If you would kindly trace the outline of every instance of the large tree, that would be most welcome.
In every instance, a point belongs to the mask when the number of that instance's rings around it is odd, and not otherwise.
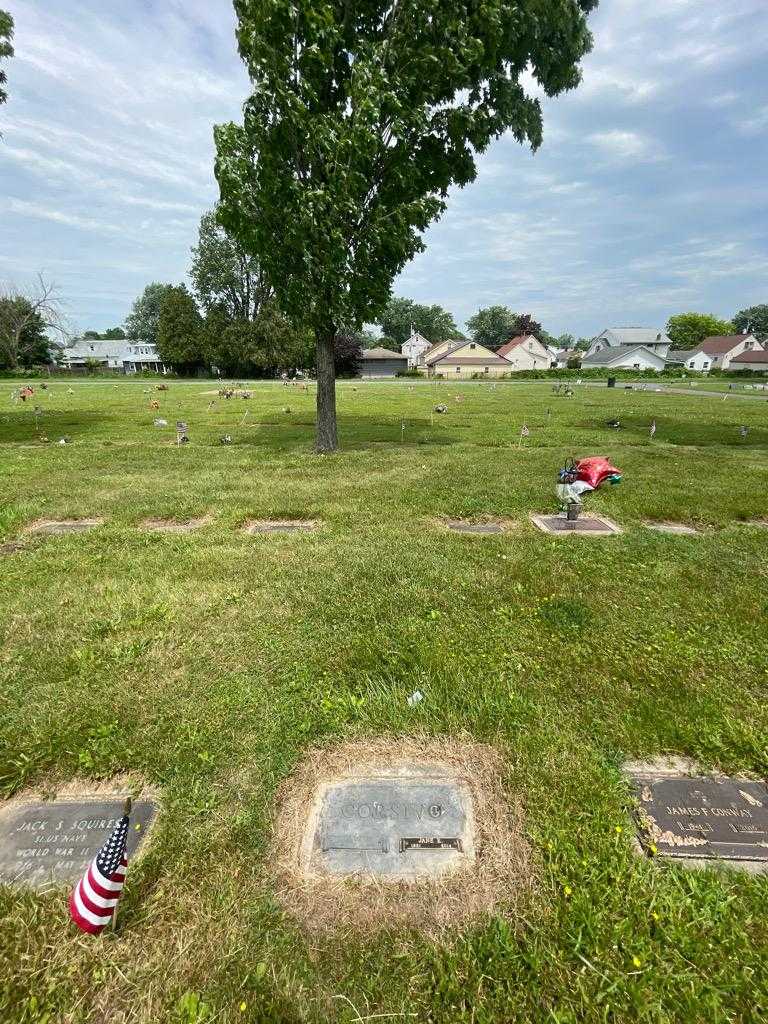
[[[713,314],[688,312],[671,316],[667,324],[666,331],[676,350],[689,350],[699,345],[706,337],[728,335],[734,333],[734,323],[721,319]]]
[[[223,228],[217,218],[217,210],[210,210],[202,216],[199,227],[198,244],[192,249],[193,259],[190,274],[198,301],[205,313],[214,308],[225,310],[230,320],[254,321],[272,296],[273,291],[257,259]]]
[[[394,341],[399,348],[408,338],[413,328],[429,341],[435,343],[449,339],[462,337],[452,315],[440,306],[435,304],[430,306],[419,304],[410,299],[394,297],[388,301],[379,320],[384,335]]]
[[[208,310],[203,331],[204,347],[207,363],[216,367],[228,376],[259,377],[275,376],[280,369],[310,369],[314,362],[313,348],[309,330],[296,330],[293,325],[277,308],[275,301],[271,300],[264,305],[254,320],[230,319],[228,308],[223,305],[213,307]]]
[[[157,352],[163,363],[182,373],[195,371],[205,364],[203,322],[193,297],[184,284],[177,286],[167,286],[159,309],[157,336]]]
[[[482,308],[467,321],[467,327],[473,340],[494,351],[514,336],[517,330],[517,314],[505,306],[495,305],[490,307]]]
[[[526,94],[520,78],[530,76],[549,97],[576,86],[580,79],[578,64],[592,43],[585,19],[596,0],[359,0],[234,0],[239,50],[254,84],[241,125],[227,124],[215,128],[221,218],[226,227],[263,266],[285,313],[312,326],[317,344],[317,451],[330,452],[337,448],[333,343],[340,329],[359,330],[364,322],[377,322],[387,302],[394,277],[423,246],[420,235],[444,210],[450,185],[468,185],[476,176],[475,156],[508,129],[519,142],[538,147],[543,136],[540,100]]]
[[[8,11],[0,10],[0,61],[10,58],[14,55],[14,49],[11,43],[13,36],[14,20]],[[7,79],[7,73],[0,67],[0,104],[7,102],[7,93],[5,86]]]
[[[768,341],[768,304],[759,304],[740,311],[734,316],[732,321],[734,329],[740,333],[749,332],[762,342]]]
[[[50,341],[47,332],[55,332],[62,340],[67,338],[69,333],[56,285],[39,275],[35,285],[25,290],[11,286],[0,291],[0,367],[12,369],[50,362]]]
[[[125,322],[125,329],[129,338],[140,340],[153,344],[157,343],[158,330],[161,306],[166,295],[173,286],[156,282],[146,286],[141,296],[136,299],[133,305],[132,310]]]

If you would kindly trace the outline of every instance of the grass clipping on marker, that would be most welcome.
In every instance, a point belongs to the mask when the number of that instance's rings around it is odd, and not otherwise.
[[[274,836],[269,863],[277,884],[276,896],[285,909],[308,930],[313,932],[349,927],[363,932],[391,926],[408,926],[433,934],[481,915],[510,909],[526,895],[532,884],[532,853],[522,830],[522,809],[519,799],[509,799],[503,788],[504,759],[498,750],[487,745],[446,738],[409,738],[394,740],[374,739],[311,749],[278,789]],[[476,856],[473,863],[438,880],[384,881],[369,874],[346,878],[307,878],[302,871],[301,848],[311,807],[321,784],[368,777],[391,777],[398,768],[416,764],[464,783],[470,791],[474,807]]]

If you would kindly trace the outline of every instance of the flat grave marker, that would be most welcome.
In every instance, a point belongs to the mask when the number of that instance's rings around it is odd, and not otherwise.
[[[703,863],[720,863],[768,871],[768,788],[763,782],[729,777],[689,777],[679,774],[653,774],[629,773],[636,801],[636,819],[640,844],[647,852],[653,844],[659,856],[699,867]]]
[[[308,821],[302,848],[302,859],[305,874],[344,877],[356,875],[374,876],[383,881],[434,879],[475,861],[474,820],[471,795],[465,783],[449,778],[414,777],[366,778],[321,784]]]
[[[186,520],[182,520],[155,518],[151,518],[144,520],[141,524],[141,528],[146,531],[165,533],[185,533],[193,531],[200,528],[205,525],[210,521],[210,517],[206,517],[194,518]]]
[[[35,534],[58,535],[69,533],[82,533],[101,525],[104,521],[99,518],[84,518],[80,519],[52,520],[38,520],[27,527],[25,532]]]
[[[82,875],[121,817],[124,800],[120,795],[109,798],[85,796],[26,803],[13,803],[0,810],[0,883],[44,889],[54,885],[74,884]],[[127,855],[130,860],[144,838],[157,812],[155,803],[148,799],[139,799],[133,802],[127,844]]]
[[[470,521],[450,519],[445,521],[445,526],[450,530],[457,533],[486,536],[487,535],[500,535],[505,533],[505,529],[501,524],[490,522],[474,523]]]
[[[610,536],[622,533],[621,528],[605,516],[592,514],[581,514],[578,519],[569,521],[564,515],[539,515],[535,514],[530,517],[537,528],[548,534],[561,536],[565,535]]]
[[[246,522],[243,526],[243,530],[250,535],[281,533],[302,533],[311,532],[317,529],[318,523],[314,520],[260,520]]]
[[[695,528],[683,523],[679,523],[668,521],[649,521],[644,524],[647,528],[655,531],[673,535],[684,535],[697,536],[701,533]]]

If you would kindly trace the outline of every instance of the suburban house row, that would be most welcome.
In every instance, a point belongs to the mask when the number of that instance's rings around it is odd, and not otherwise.
[[[413,329],[399,352],[377,346],[362,352],[359,375],[364,378],[392,377],[409,369],[417,369],[429,376],[440,376],[444,378],[498,377],[519,371],[563,368],[574,354],[572,350],[555,349],[542,343],[534,335],[520,335],[511,339],[494,352],[477,342],[465,340],[446,340],[433,345]],[[708,338],[692,350],[673,351],[670,338],[659,330],[638,328],[613,328],[604,331],[594,338],[581,359],[582,368],[602,368],[606,370],[662,370],[672,366],[705,373],[713,369],[768,371],[768,351],[753,334],[742,334]],[[133,374],[146,370],[162,373],[169,371],[158,355],[155,345],[133,339],[119,340],[80,339],[60,353],[63,364],[74,371],[98,367]]]

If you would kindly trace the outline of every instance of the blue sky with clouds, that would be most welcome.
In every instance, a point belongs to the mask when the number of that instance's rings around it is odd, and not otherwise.
[[[452,195],[447,213],[426,235],[427,248],[396,281],[395,293],[449,308],[461,325],[479,306],[500,303],[535,314],[550,331],[592,335],[607,326],[662,326],[673,312],[692,309],[727,315],[768,298],[768,143],[768,8],[765,0],[604,0],[591,20],[596,41],[579,90],[545,103],[545,143],[536,155],[503,137],[480,159],[478,181]],[[216,200],[211,125],[237,117],[249,86],[235,49],[234,18],[229,0],[4,0],[16,20],[16,57],[8,65],[10,101],[0,111],[0,279],[24,286],[42,269],[59,284],[76,327],[102,329],[122,321],[135,297],[150,280],[183,280],[200,215]]]

